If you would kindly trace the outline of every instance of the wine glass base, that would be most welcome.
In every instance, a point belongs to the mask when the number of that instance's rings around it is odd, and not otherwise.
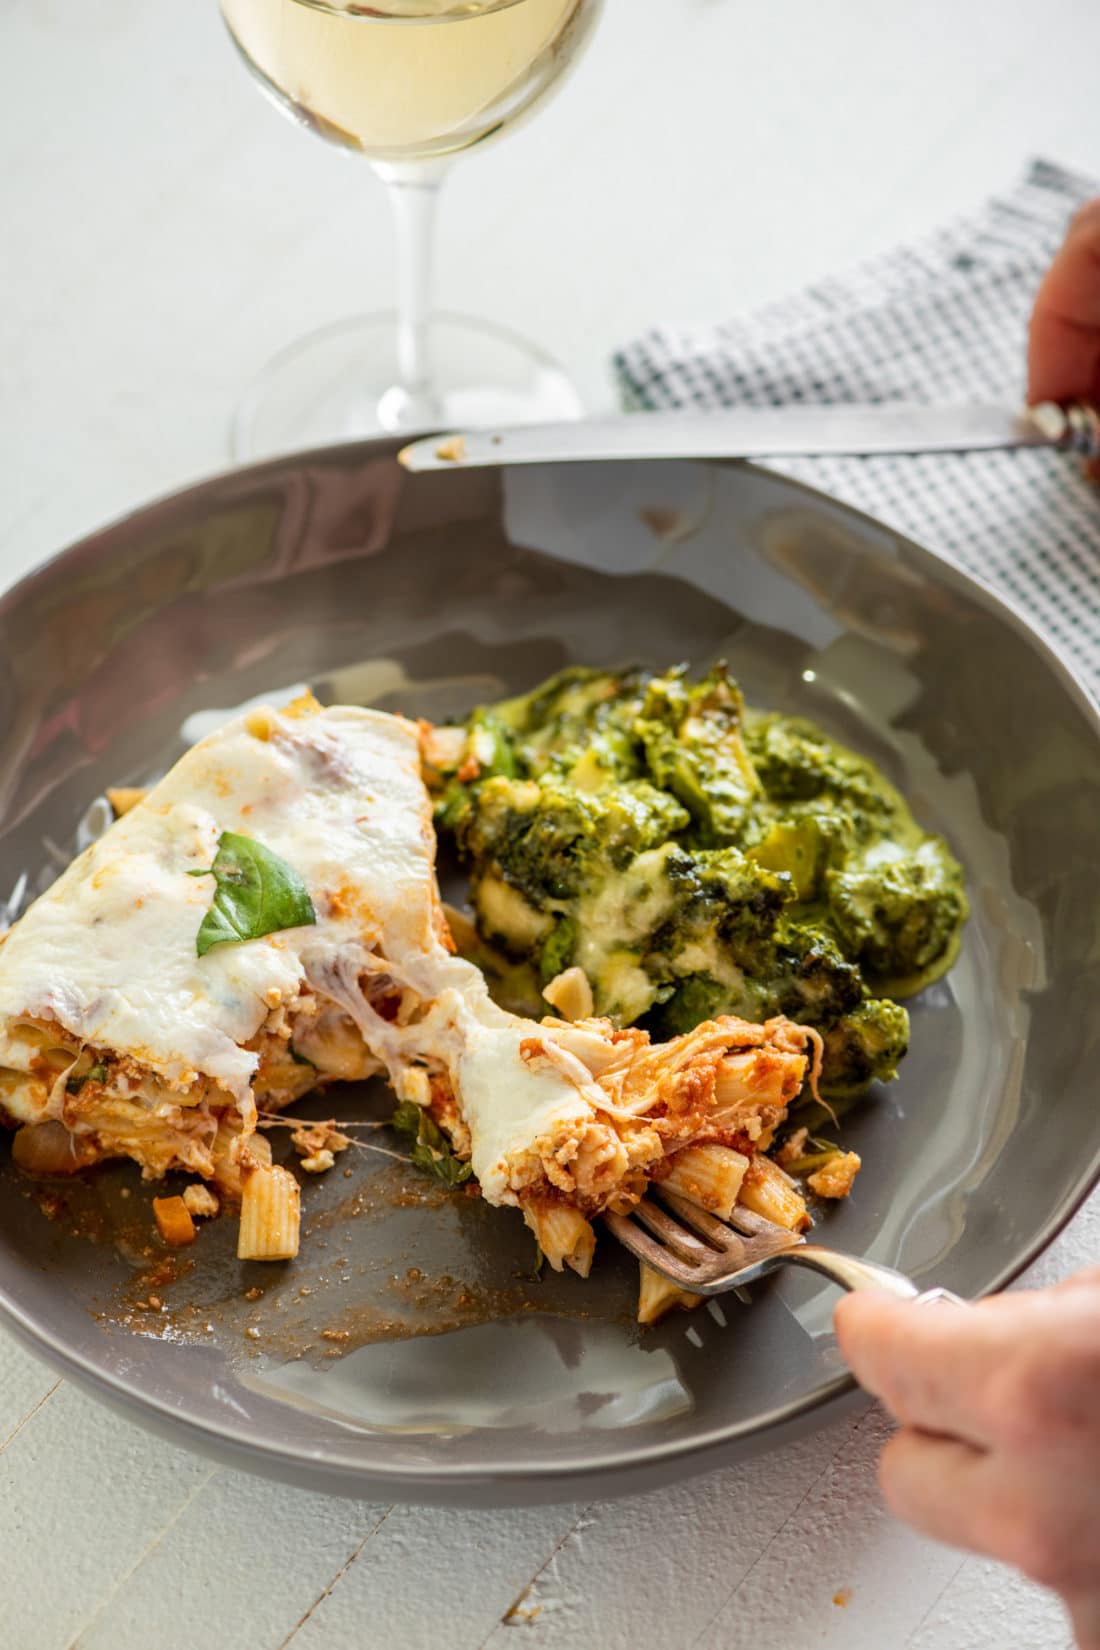
[[[484,320],[447,313],[436,314],[429,325],[439,417],[428,422],[402,417],[402,398],[391,393],[397,377],[396,314],[388,312],[331,323],[284,349],[263,369],[244,395],[231,424],[231,451],[236,460],[253,460],[297,450],[375,435],[574,419],[583,413],[579,396],[562,368],[548,355],[511,331]]]

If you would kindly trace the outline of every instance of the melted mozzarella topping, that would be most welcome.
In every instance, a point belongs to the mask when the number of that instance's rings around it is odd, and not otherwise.
[[[76,860],[16,925],[0,950],[0,1015],[53,1017],[72,1036],[129,1056],[181,1085],[205,1074],[242,1099],[257,1059],[239,1046],[254,1036],[270,1010],[298,993],[308,950],[385,930],[402,950],[421,947],[431,920],[430,860],[414,728],[399,719],[337,708],[309,717],[268,717],[271,738],[255,737],[245,717],[232,722],[187,753],[144,799]],[[211,865],[223,830],[254,836],[295,868],[313,896],[320,927],[290,930],[196,955],[196,934],[214,895],[214,880],[187,874]]]
[[[53,1020],[75,1039],[133,1059],[181,1089],[207,1077],[246,1107],[258,1056],[244,1048],[272,1011],[312,986],[343,1005],[397,1081],[408,1061],[429,1061],[446,1069],[472,1137],[473,1168],[490,1202],[508,1195],[508,1159],[591,1115],[575,1084],[542,1067],[532,1070],[520,1054],[524,1039],[546,1036],[536,1023],[509,1016],[492,1003],[481,973],[442,946],[429,799],[420,775],[418,731],[403,718],[346,706],[303,715],[263,713],[239,717],[195,746],[148,795],[77,859],[19,921],[0,946],[0,1061],[26,1070],[28,1051],[14,1023],[24,1016]],[[196,954],[196,934],[214,895],[214,880],[187,874],[211,865],[223,830],[253,836],[292,866],[311,892],[318,923]],[[397,1028],[376,1014],[363,999],[357,982],[375,970],[414,990],[424,1009],[413,1023]]]
[[[437,985],[443,987],[434,1013],[423,1030],[413,1028],[420,1051],[433,1053],[445,1062],[462,1116],[471,1133],[471,1162],[488,1202],[516,1201],[509,1189],[511,1169],[540,1142],[570,1139],[591,1119],[592,1109],[575,1084],[540,1062],[532,1066],[522,1056],[524,1043],[545,1047],[548,1032],[537,1023],[506,1013],[491,1001],[483,976],[472,964],[438,951],[429,964]]]

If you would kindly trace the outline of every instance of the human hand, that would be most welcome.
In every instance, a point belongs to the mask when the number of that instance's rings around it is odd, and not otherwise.
[[[873,1292],[848,1295],[836,1307],[835,1324],[842,1352],[861,1385],[880,1399],[902,1425],[882,1452],[878,1477],[892,1513],[939,1540],[1006,1561],[1060,1594],[1070,1610],[1080,1650],[1100,1650],[1100,1268],[1093,1268],[1052,1289],[998,1296],[974,1305],[921,1307]]]
[[[1086,400],[1100,406],[1100,198],[1083,207],[1073,218],[1065,240],[1039,288],[1031,316],[1028,351],[1028,402]],[[1100,479],[1100,464],[1094,462],[1089,472]]]

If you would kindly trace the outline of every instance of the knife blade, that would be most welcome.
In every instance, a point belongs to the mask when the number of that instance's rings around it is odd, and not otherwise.
[[[411,471],[561,462],[687,458],[737,458],[966,452],[1049,446],[1088,451],[1084,441],[1094,439],[1078,421],[1077,411],[1049,404],[1020,410],[1001,403],[938,405],[899,403],[822,405],[796,404],[772,408],[738,408],[711,412],[679,411],[643,413],[430,436],[408,444],[397,457]]]

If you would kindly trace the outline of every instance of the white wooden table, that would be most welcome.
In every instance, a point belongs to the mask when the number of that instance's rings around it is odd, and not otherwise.
[[[920,1541],[887,1519],[876,1496],[873,1467],[887,1424],[870,1406],[778,1454],[631,1502],[501,1513],[452,1513],[334,1501],[253,1481],[155,1443],[60,1381],[0,1331],[0,1641],[7,1650],[315,1650],[500,1649],[517,1633],[536,1650],[737,1650],[741,1645],[858,1650],[1038,1650],[1070,1643],[1058,1605],[1008,1572]],[[757,303],[925,228],[1011,180],[1029,152],[1100,171],[1100,10],[1093,0],[925,0],[920,7],[812,0],[612,0],[599,39],[571,85],[522,133],[457,168],[444,212],[442,247],[447,306],[483,312],[536,335],[571,368],[593,408],[611,401],[604,363],[614,344],[656,316],[705,317]],[[367,172],[283,124],[250,87],[227,47],[211,0],[2,0],[0,130],[0,582],[9,583],[54,549],[136,502],[225,464],[227,413],[240,386],[274,350],[311,324],[390,303],[391,251],[383,192]],[[1100,1254],[1100,1205],[1095,1200],[1032,1272],[1032,1281],[1051,1281]]]

